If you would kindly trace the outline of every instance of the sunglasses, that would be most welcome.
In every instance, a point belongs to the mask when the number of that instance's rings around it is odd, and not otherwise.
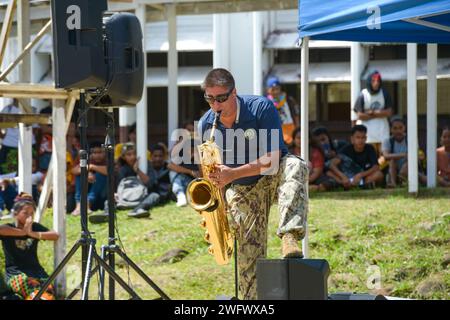
[[[214,97],[214,96],[207,95],[205,92],[204,97],[204,98],[209,104],[213,104],[216,100],[218,103],[222,103],[228,100],[229,97],[234,89],[233,87],[230,91],[224,94],[221,94]]]

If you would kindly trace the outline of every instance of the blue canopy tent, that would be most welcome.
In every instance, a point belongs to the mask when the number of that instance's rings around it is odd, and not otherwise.
[[[365,42],[390,42],[405,43],[409,42],[420,43],[450,43],[450,0],[381,0],[375,1],[343,0],[326,1],[316,0],[300,0],[299,5],[299,32],[301,38],[307,37],[318,40],[339,40]]]
[[[325,1],[321,0],[299,0],[299,34],[301,42],[301,127],[302,155],[303,159],[308,159],[308,103],[308,76],[309,54],[308,45],[309,39],[320,40],[335,40],[365,42],[385,42],[408,43],[407,56],[407,86],[408,96],[407,100],[408,132],[408,140],[409,150],[418,150],[417,120],[417,43],[427,43],[427,67],[428,71],[427,90],[427,154],[428,162],[427,171],[428,187],[436,186],[436,169],[437,117],[436,105],[437,95],[436,71],[437,65],[437,43],[450,43],[450,0],[380,0],[376,1],[344,0]],[[409,192],[414,193],[418,191],[417,152],[408,152],[408,162]],[[306,257],[308,254],[308,238],[304,237],[303,248]]]

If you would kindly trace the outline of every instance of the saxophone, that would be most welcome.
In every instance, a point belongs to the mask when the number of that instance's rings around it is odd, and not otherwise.
[[[198,147],[200,162],[203,174],[203,178],[198,178],[190,182],[187,188],[186,194],[189,205],[203,217],[201,227],[206,228],[205,240],[211,244],[207,251],[214,256],[217,264],[221,265],[228,264],[233,252],[233,240],[228,223],[225,203],[224,199],[223,190],[218,188],[210,181],[208,177],[210,173],[216,170],[215,165],[222,163],[219,148],[214,140],[214,133],[217,127],[217,122],[221,113],[216,113],[209,140],[199,146]]]

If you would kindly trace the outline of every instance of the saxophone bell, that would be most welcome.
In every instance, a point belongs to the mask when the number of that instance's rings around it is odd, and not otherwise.
[[[201,178],[197,178],[190,182],[187,188],[186,193],[187,197],[187,201],[194,210],[198,211],[202,211],[211,212],[217,209],[218,205],[218,200],[214,196],[213,186],[211,182],[205,179]]]

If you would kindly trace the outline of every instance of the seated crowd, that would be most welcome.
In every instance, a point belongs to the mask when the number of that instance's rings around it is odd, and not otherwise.
[[[376,148],[371,144],[366,142],[367,138],[367,127],[359,124],[352,127],[351,131],[350,142],[334,140],[326,128],[318,127],[312,130],[309,140],[309,185],[311,191],[322,191],[342,188],[346,190],[356,187],[361,188],[373,188],[377,186],[384,186],[390,188],[407,183],[408,167],[408,152],[406,132],[406,125],[400,117],[391,117],[391,136],[382,143],[381,152],[377,154]],[[440,139],[440,146],[437,150],[437,182],[439,186],[446,187],[450,186],[449,172],[450,166],[449,156],[450,152],[450,132],[449,127],[445,127],[441,130]],[[427,185],[425,154],[422,150],[418,150],[418,175],[420,184]],[[290,147],[290,152],[300,156],[301,152],[301,139],[300,128],[296,128],[292,135],[292,143]]]

